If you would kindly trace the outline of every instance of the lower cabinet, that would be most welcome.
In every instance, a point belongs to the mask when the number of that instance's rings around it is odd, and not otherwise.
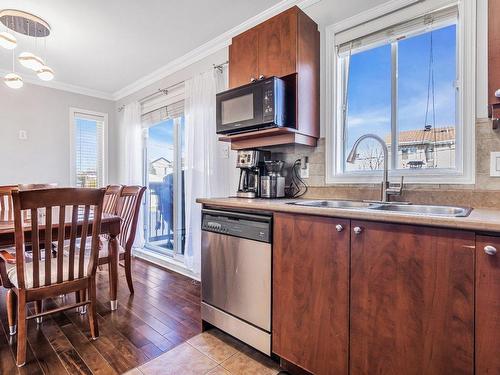
[[[339,220],[330,218],[285,214],[274,214],[273,263],[273,323],[272,346],[273,352],[288,361],[310,372],[317,374],[347,374],[348,364],[348,288],[350,227],[348,220]]]
[[[284,359],[314,374],[398,374],[474,374],[474,320],[475,234],[465,231],[288,214],[275,214],[273,256],[273,352]],[[499,373],[500,361],[497,350],[500,342],[500,264],[487,257],[478,260],[478,271],[486,276],[476,284],[490,292],[477,291],[478,308],[484,308],[483,315],[477,313],[477,330],[498,332],[496,339],[480,341],[476,349],[476,374]],[[484,239],[484,246],[492,240]],[[489,362],[480,356],[491,358]],[[500,247],[500,239],[495,243]]]
[[[472,374],[474,365],[474,258],[475,234],[468,232],[443,229],[359,221],[352,220],[351,242],[350,331],[350,374],[403,374],[407,375],[416,374]]]
[[[500,237],[480,236],[476,236],[476,301],[476,374],[480,375],[485,374],[500,374],[500,273]]]

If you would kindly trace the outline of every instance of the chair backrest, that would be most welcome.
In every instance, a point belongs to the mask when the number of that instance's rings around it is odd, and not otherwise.
[[[141,203],[143,195],[147,187],[139,186],[123,186],[117,206],[117,214],[122,219],[121,223],[120,232],[118,239],[121,246],[127,250],[131,250],[135,238]]]
[[[103,212],[109,214],[116,214],[117,205],[120,195],[121,191],[123,187],[120,185],[108,185],[106,189],[106,191],[104,199]]]
[[[44,189],[55,188],[59,185],[56,183],[46,183],[42,184],[20,184],[19,183],[18,188],[20,191],[33,190]]]
[[[18,285],[20,289],[26,289],[25,276],[25,239],[23,217],[23,211],[31,211],[31,234],[29,239],[32,247],[32,271],[33,288],[58,284],[95,275],[97,265],[99,246],[99,237],[101,222],[103,201],[105,189],[69,188],[60,188],[56,189],[47,189],[23,191],[13,191],[16,258]],[[76,239],[80,237],[80,249],[86,249],[86,239],[91,236],[91,250],[87,268],[84,270],[85,260],[85,251],[76,252]],[[56,273],[52,269],[52,241],[57,241],[57,254]],[[64,247],[67,234],[70,234],[68,255],[66,256]],[[45,248],[45,261],[41,259],[41,247]],[[40,267],[44,265],[43,274]],[[43,275],[43,283],[40,280]]]
[[[17,189],[17,186],[13,185],[9,185],[5,186],[0,186],[0,221],[13,221],[14,219],[13,210],[12,191]]]

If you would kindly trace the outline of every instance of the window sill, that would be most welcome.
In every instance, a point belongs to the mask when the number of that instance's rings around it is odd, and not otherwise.
[[[457,185],[471,185],[475,183],[475,179],[474,176],[468,176],[443,172],[439,174],[435,173],[423,173],[417,176],[407,173],[389,172],[389,180],[392,182],[398,182],[403,175],[405,184],[419,184],[434,185],[438,184]],[[325,185],[350,184],[371,184],[380,183],[382,180],[382,172],[374,174],[373,173],[363,174],[342,174],[325,176]]]

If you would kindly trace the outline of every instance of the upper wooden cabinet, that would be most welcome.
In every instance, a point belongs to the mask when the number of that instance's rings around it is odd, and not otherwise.
[[[289,131],[278,131],[264,136],[268,141],[259,145],[259,137],[240,135],[222,137],[227,141],[240,141],[238,148],[246,148],[288,143],[298,143],[315,146],[319,133],[319,102],[320,46],[320,37],[317,24],[302,11],[295,6],[243,33],[233,38],[232,43],[229,48],[229,84],[230,88],[238,87],[247,84],[256,79],[276,76],[284,79],[292,99],[290,104],[295,112],[295,124],[290,124]]]
[[[318,375],[336,375],[347,374],[348,362],[348,339],[349,235],[349,220],[289,214],[274,214],[273,281],[273,327],[272,340],[273,352],[293,364]]]
[[[463,231],[393,224],[358,221],[352,220],[351,225],[352,230],[351,241],[350,325],[350,374],[404,374],[408,375],[433,374],[473,374],[474,368],[474,264],[475,234]]]

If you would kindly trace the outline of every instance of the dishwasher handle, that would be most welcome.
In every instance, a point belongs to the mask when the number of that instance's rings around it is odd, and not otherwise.
[[[230,218],[240,219],[270,223],[272,220],[272,216],[252,214],[239,212],[210,209],[202,209],[202,215],[207,214],[209,215],[222,216]]]

